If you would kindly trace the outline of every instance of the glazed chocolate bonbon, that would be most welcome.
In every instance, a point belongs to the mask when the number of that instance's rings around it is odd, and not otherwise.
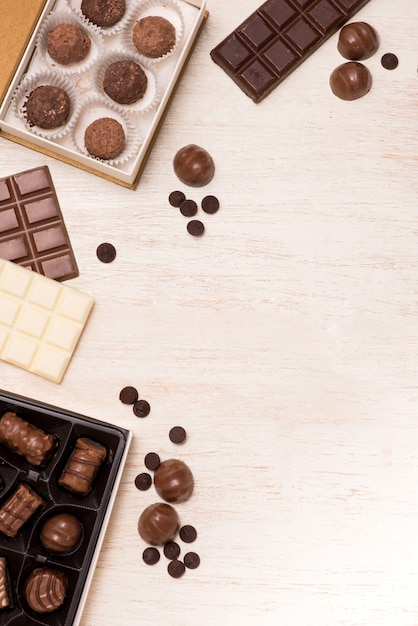
[[[22,527],[30,518],[40,506],[44,504],[43,498],[28,485],[24,483],[20,483],[8,499],[0,504],[0,532],[4,533],[7,537],[12,538],[16,537]]]
[[[40,567],[33,570],[26,579],[23,588],[23,593],[26,600],[32,610],[38,613],[49,613],[58,609],[63,603],[67,595],[68,583],[67,576],[63,571],[45,567],[44,569]]]
[[[43,525],[41,529],[39,538],[44,548],[48,551],[55,554],[67,554],[77,547],[82,537],[83,528],[81,523],[77,517],[68,513],[59,513],[49,518]]]
[[[150,505],[142,512],[138,521],[138,532],[142,539],[153,546],[161,545],[161,546],[174,539],[180,527],[180,522],[178,514],[174,508],[168,504],[159,502]]]
[[[192,495],[194,487],[194,479],[191,471],[187,464],[180,460],[176,459],[169,459],[160,463],[154,474],[154,483],[157,493],[166,501],[172,503],[178,503],[186,501]]]
[[[215,175],[215,167],[213,159],[207,150],[195,144],[189,144],[178,150],[173,160],[173,165],[174,171],[179,180],[185,184],[194,187],[201,187],[209,183]]]
[[[372,85],[372,76],[369,69],[362,63],[355,61],[350,61],[339,66],[333,70],[329,81],[332,92],[338,97],[343,100],[350,101],[358,99],[368,93]]]
[[[45,432],[41,429],[22,419],[13,412],[7,411],[0,419],[0,442],[19,455],[24,457],[31,464],[35,466],[39,466],[45,463],[52,453],[56,441],[54,436]]]
[[[222,68],[242,90],[247,95],[256,103],[262,100],[300,65],[348,20],[367,4],[369,0],[267,0],[241,24],[210,52],[212,60]]]
[[[58,482],[60,486],[77,495],[81,496],[85,496],[90,493],[94,480],[100,468],[106,457],[107,451],[103,445],[86,438],[80,437],[78,439],[67,464]]]
[[[341,55],[347,59],[352,60],[365,60],[372,56],[377,50],[379,46],[379,37],[375,29],[369,24],[365,22],[353,22],[346,25],[341,29],[338,40],[337,47]]]

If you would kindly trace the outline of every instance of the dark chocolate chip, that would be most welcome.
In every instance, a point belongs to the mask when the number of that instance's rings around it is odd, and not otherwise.
[[[181,540],[186,543],[191,543],[195,541],[197,537],[197,532],[195,528],[191,525],[185,525],[180,528],[179,535]]]
[[[152,482],[152,478],[149,474],[144,472],[137,475],[135,479],[135,485],[140,491],[144,491],[148,490],[151,486]]]
[[[180,212],[186,217],[193,217],[197,212],[197,204],[194,200],[190,199],[186,199],[180,203]]]
[[[169,560],[173,560],[178,559],[178,558],[180,554],[180,547],[176,542],[172,541],[165,543],[164,548],[164,550],[163,548],[164,554]]]
[[[186,439],[186,432],[184,428],[180,426],[174,426],[169,432],[169,438],[173,443],[178,444],[182,444]]]
[[[142,418],[147,417],[150,412],[150,404],[145,400],[141,399],[136,401],[135,402],[133,406],[133,411],[136,416]]]
[[[171,192],[169,196],[169,202],[171,206],[176,207],[180,207],[180,205],[186,198],[185,194],[183,192],[179,191],[175,191]]]
[[[200,558],[198,554],[194,552],[189,552],[184,555],[184,565],[189,569],[196,569],[200,564]]]
[[[399,63],[398,58],[395,54],[391,53],[385,53],[381,58],[381,63],[384,68],[388,70],[392,70],[396,68],[397,67]]]
[[[120,391],[119,398],[122,403],[125,404],[129,405],[130,404],[134,404],[138,399],[138,392],[135,387],[131,386],[126,386]]]
[[[148,565],[153,565],[157,563],[160,559],[160,554],[158,549],[154,547],[147,547],[143,552],[143,558],[144,562]]]
[[[185,572],[185,566],[183,562],[178,560],[172,560],[168,565],[167,569],[170,576],[174,578],[180,578]]]
[[[160,458],[158,454],[153,452],[149,452],[151,453],[147,453],[144,459],[144,463],[147,468],[151,471],[155,471],[157,469],[160,464]]]
[[[99,245],[96,250],[96,254],[99,260],[104,263],[109,263],[113,261],[116,257],[116,249],[111,243],[105,242]]]
[[[199,236],[203,235],[204,231],[204,224],[199,220],[191,220],[187,225],[187,230],[191,235],[195,236]]]
[[[201,204],[202,209],[205,213],[209,214],[213,214],[217,212],[219,208],[219,201],[217,197],[212,195],[207,195],[202,199]]]

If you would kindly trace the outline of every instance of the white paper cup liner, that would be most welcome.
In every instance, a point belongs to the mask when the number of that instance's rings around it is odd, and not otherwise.
[[[142,142],[138,129],[131,123],[127,113],[115,105],[100,97],[91,96],[85,100],[78,113],[77,119],[72,133],[72,137],[75,149],[80,153],[97,161],[105,163],[109,165],[116,166],[126,162],[136,154]],[[113,159],[102,159],[92,156],[85,147],[84,137],[87,127],[96,120],[105,117],[109,117],[115,119],[122,125],[125,135],[125,146],[122,152],[118,156]]]
[[[121,19],[117,23],[112,26],[107,27],[103,27],[95,25],[100,31],[103,35],[108,36],[113,35],[120,32],[126,25],[129,20],[132,11],[133,5],[133,0],[125,0],[126,7],[125,12]],[[94,24],[85,17],[81,9],[82,0],[67,0],[67,3],[70,9],[77,15],[82,18],[87,20],[90,24]]]
[[[76,76],[90,69],[102,55],[104,45],[102,35],[99,28],[93,25],[85,19],[78,17],[70,11],[61,11],[57,12],[52,12],[43,23],[39,32],[36,43],[38,52],[47,68],[52,71],[59,71],[66,75]],[[47,48],[47,34],[60,24],[71,24],[79,27],[89,36],[91,43],[90,51],[85,59],[79,62],[67,64],[61,64],[54,60],[49,54]]]
[[[178,48],[184,35],[184,18],[181,8],[175,0],[145,0],[147,1],[138,2],[131,14],[123,34],[124,44],[127,50],[134,54],[142,61],[146,60],[150,63],[158,63],[163,61],[174,53]],[[137,21],[147,16],[158,16],[163,17],[169,21],[174,27],[176,31],[176,41],[174,46],[168,53],[156,58],[146,56],[140,53],[134,44],[132,39],[133,29]]]
[[[47,139],[58,139],[68,134],[72,130],[77,116],[79,105],[76,91],[70,80],[66,77],[60,74],[45,71],[31,75],[27,75],[20,84],[15,93],[12,100],[12,110],[17,117],[23,121],[27,129],[34,134]],[[36,87],[49,85],[61,88],[65,90],[69,96],[71,109],[69,118],[66,123],[56,128],[50,129],[45,129],[31,124],[27,119],[25,111],[25,105],[28,97]]]
[[[138,58],[131,54],[126,54],[119,52],[115,52],[106,56],[97,67],[95,73],[94,80],[96,87],[100,93],[107,100],[114,102],[106,93],[103,88],[103,83],[106,70],[112,63],[125,60],[132,61],[140,65],[144,72],[147,78],[147,88],[142,98],[131,104],[126,104],[116,103],[119,107],[128,112],[135,112],[146,113],[156,106],[160,99],[160,95],[157,77],[152,65],[144,62],[140,62]]]

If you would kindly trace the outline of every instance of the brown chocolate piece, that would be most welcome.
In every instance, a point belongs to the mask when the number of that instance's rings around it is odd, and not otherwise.
[[[31,609],[38,613],[49,613],[58,609],[63,603],[66,597],[68,588],[68,579],[63,571],[46,567],[44,568],[37,568],[32,571],[26,579],[23,586],[23,594],[27,602]]]
[[[186,198],[185,194],[181,191],[175,190],[176,191],[172,191],[169,195],[169,202],[171,206],[176,207],[180,207],[181,204]]]
[[[138,51],[145,56],[153,58],[158,58],[168,53],[174,46],[176,42],[176,30],[172,23],[162,16],[146,16],[136,22],[133,29],[132,38],[134,44]]]
[[[335,68],[330,77],[330,86],[333,93],[338,97],[344,100],[351,101],[362,97],[370,91],[372,84],[372,77],[368,68],[360,62],[354,61],[350,61]]]
[[[180,524],[179,516],[174,508],[168,504],[159,502],[150,505],[143,511],[138,520],[138,530],[139,534],[143,540],[152,545],[163,545],[169,541],[173,540],[178,531]]]
[[[78,438],[74,449],[71,454],[67,464],[58,482],[60,486],[73,493],[80,496],[87,496],[90,492],[95,478],[106,457],[107,453],[105,446],[84,437]]]
[[[170,576],[174,578],[179,578],[184,575],[185,571],[185,566],[183,562],[179,560],[172,560],[168,565],[167,570]]]
[[[153,547],[147,547],[143,552],[143,558],[144,562],[148,565],[153,565],[157,563],[160,559],[160,553],[157,548]]]
[[[137,489],[141,491],[145,491],[149,489],[150,488],[152,484],[152,480],[151,475],[145,472],[138,474],[135,479],[135,485]]]
[[[81,6],[81,10],[84,16],[88,18],[93,23],[101,27],[109,27],[118,23],[125,13],[126,7],[125,0],[82,0]]]
[[[187,225],[187,229],[188,233],[194,236],[202,236],[204,232],[205,228],[203,223],[199,220],[191,220]]]
[[[190,199],[184,199],[186,200],[182,201],[179,208],[182,215],[186,217],[192,217],[196,215],[197,211],[197,204],[194,200]]]
[[[55,554],[67,554],[75,549],[78,545],[82,537],[83,529],[81,522],[73,515],[66,513],[59,513],[49,518],[42,526],[39,537],[42,544],[46,550]]]
[[[160,463],[154,474],[154,484],[157,492],[161,498],[171,503],[178,503],[186,501],[192,495],[194,486],[194,480],[192,472],[187,465],[183,461],[175,459],[169,459]]]
[[[180,547],[177,542],[172,541],[168,541],[164,546],[163,550],[164,554],[168,559],[173,560],[178,558],[180,554]]]
[[[347,59],[352,60],[365,60],[372,56],[377,50],[379,46],[379,37],[375,29],[369,24],[365,22],[351,22],[343,27],[340,32],[338,40],[337,47],[341,55]]]
[[[35,88],[29,95],[24,105],[25,114],[29,124],[45,129],[55,129],[65,124],[70,116],[71,110],[71,104],[70,99],[66,91],[59,87],[52,85],[42,85]]]
[[[386,53],[381,57],[381,61],[382,67],[388,70],[391,70],[396,69],[399,63],[398,57],[393,53]]]
[[[17,454],[24,457],[29,463],[35,466],[39,466],[45,463],[53,452],[55,445],[55,436],[46,433],[32,424],[22,419],[12,412],[8,410],[0,419],[0,442],[6,446],[12,451]]]
[[[197,537],[197,532],[195,528],[191,525],[185,525],[180,528],[179,535],[181,540],[186,543],[191,543],[195,541]]]
[[[46,44],[47,50],[52,59],[58,63],[63,65],[67,65],[73,63],[77,63],[85,59],[89,53],[91,48],[91,42],[90,38],[83,29],[75,24],[67,23],[61,23],[49,31],[46,38]]]
[[[207,195],[202,199],[201,204],[202,209],[205,213],[209,214],[213,214],[217,212],[219,208],[219,201],[217,197],[213,195]]]
[[[143,399],[139,399],[134,402],[133,407],[133,412],[137,417],[142,418],[143,418],[149,415],[151,409],[150,405],[147,401]]]
[[[63,281],[79,276],[77,264],[48,166],[41,166],[21,172],[0,180],[0,258],[14,262],[55,280]]]
[[[195,552],[189,552],[184,555],[183,561],[185,566],[189,569],[196,569],[200,564],[200,559],[199,555]]]
[[[147,468],[151,471],[155,471],[160,464],[160,458],[158,454],[153,452],[149,452],[151,453],[147,453],[144,459],[144,463]]]
[[[120,392],[119,397],[120,401],[124,404],[129,404],[127,405],[133,404],[138,398],[138,392],[136,388],[132,386],[125,386]]]
[[[97,258],[103,263],[109,263],[113,262],[116,257],[116,248],[111,243],[107,242],[103,242],[97,247],[96,252]]]
[[[0,556],[0,610],[4,609],[10,606],[10,597],[8,587],[8,583],[7,562],[5,557]]]
[[[105,160],[116,158],[123,150],[125,146],[125,134],[122,125],[115,119],[107,117],[103,117],[96,120],[87,127],[84,138],[86,148],[90,155]]]
[[[143,97],[147,88],[148,80],[146,74],[139,64],[129,60],[121,60],[111,63],[106,69],[103,81],[103,88],[106,94],[114,101],[120,104],[131,104],[136,102]]]
[[[175,426],[170,429],[169,433],[169,437],[170,441],[176,444],[181,444],[185,442],[187,436],[186,432],[184,428],[180,426]]]
[[[215,166],[212,158],[208,152],[203,148],[194,144],[189,144],[180,149],[176,154],[173,161],[174,172],[181,182],[193,187],[201,187],[209,183],[213,178],[215,171]]]
[[[10,538],[14,538],[23,526],[40,506],[44,504],[44,500],[32,489],[24,483],[20,483],[12,494],[0,506],[0,531]]]

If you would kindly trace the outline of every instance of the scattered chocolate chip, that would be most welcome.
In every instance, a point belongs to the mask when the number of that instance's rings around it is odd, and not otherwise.
[[[395,54],[391,53],[385,53],[381,58],[381,63],[384,68],[388,70],[392,70],[396,68],[397,67],[399,63],[398,58]]]
[[[184,565],[189,569],[196,569],[200,564],[200,558],[198,554],[194,552],[189,552],[184,555]]]
[[[178,560],[172,560],[168,565],[167,569],[170,576],[174,578],[180,578],[185,572],[185,566],[183,562]]]
[[[185,525],[180,528],[179,535],[181,540],[186,543],[191,543],[195,541],[197,537],[197,532],[195,528],[191,525]]]
[[[180,211],[184,217],[193,217],[197,212],[197,204],[194,200],[190,199],[186,199],[180,203]]]
[[[165,543],[163,550],[164,554],[169,560],[173,560],[178,559],[178,558],[180,554],[180,547],[176,542],[172,541]]]
[[[184,428],[180,426],[174,426],[169,432],[169,437],[170,441],[176,444],[182,444],[186,439],[186,432]]]
[[[150,409],[150,405],[146,400],[140,399],[141,400],[136,400],[133,405],[133,411],[136,416],[142,418],[146,417],[150,413],[151,407]]]
[[[149,474],[144,472],[137,475],[135,479],[135,485],[139,491],[144,491],[148,490],[151,486],[152,482],[152,478]]]
[[[180,207],[180,205],[186,198],[185,194],[183,192],[179,191],[175,191],[171,192],[169,196],[169,202],[171,206],[176,207]]]
[[[111,243],[105,242],[99,245],[96,250],[97,257],[101,262],[105,263],[109,263],[113,261],[116,257],[116,249]]]
[[[143,558],[144,562],[148,565],[153,565],[157,563],[160,559],[160,554],[158,549],[154,547],[147,547],[143,552]]]
[[[202,209],[205,213],[209,214],[213,214],[217,212],[219,208],[219,201],[217,197],[212,195],[207,195],[202,199],[201,204]]]
[[[155,471],[158,467],[160,464],[160,458],[158,454],[153,452],[149,452],[151,453],[147,453],[144,459],[144,463],[147,469],[151,471]]]
[[[120,391],[119,398],[122,403],[125,404],[129,405],[130,404],[134,404],[138,399],[138,392],[135,387],[131,386],[126,386]]]
[[[191,235],[195,236],[199,236],[203,235],[204,231],[204,224],[199,220],[191,220],[187,225],[187,230]]]

